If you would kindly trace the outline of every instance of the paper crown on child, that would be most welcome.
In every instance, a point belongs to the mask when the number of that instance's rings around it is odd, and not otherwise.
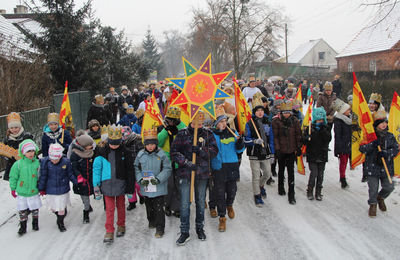
[[[253,76],[250,76],[249,78],[249,82],[255,82],[256,80],[257,79]]]
[[[225,112],[224,106],[222,105],[217,105],[215,110],[216,120],[214,123],[214,127],[215,126],[224,119],[227,119],[228,118]]]
[[[108,128],[109,126],[104,125],[102,126],[101,127],[101,135],[107,134],[108,136]]]
[[[126,113],[129,114],[134,114],[134,109],[132,105],[129,105],[127,109],[126,107]]]
[[[139,118],[143,116],[145,112],[143,109],[138,109],[135,114],[136,117]]]
[[[126,90],[128,90],[128,87],[125,85],[124,84],[121,88],[121,91]]]
[[[382,99],[382,95],[377,93],[372,93],[369,100],[369,103],[373,103],[376,102],[380,104]]]
[[[181,113],[181,109],[177,107],[170,107],[172,106],[168,107],[165,117],[171,118],[180,119]]]
[[[193,122],[197,120],[198,123],[204,123],[205,119],[205,115],[203,111],[201,110],[199,110],[196,115],[192,121]]]
[[[21,118],[19,114],[20,113],[12,112],[7,115],[7,120],[8,128],[14,127],[18,127],[21,128],[22,126],[21,122]]]
[[[302,106],[302,101],[300,100],[294,99],[293,102],[292,108],[295,109],[300,109]]]
[[[387,122],[387,115],[386,111],[382,110],[380,110],[373,113],[373,119],[374,121],[373,126],[376,127],[380,124],[384,122]]]
[[[50,123],[57,123],[58,125],[59,121],[59,114],[57,113],[49,113],[47,117],[47,122]]]
[[[104,97],[100,94],[96,95],[95,94],[94,100],[95,98],[95,103],[98,104],[99,104],[104,102]]]
[[[280,110],[283,112],[284,111],[292,111],[293,105],[292,101],[285,101],[287,102],[283,102],[280,106]]]
[[[342,99],[337,98],[337,99],[333,101],[332,105],[332,109],[336,111],[341,114],[345,113],[349,108],[350,110],[350,105],[341,100]]]
[[[263,104],[262,97],[264,97],[264,95],[260,92],[258,92],[254,94],[252,100],[252,108],[254,109],[258,107],[262,107],[263,109]]]
[[[154,128],[155,129],[148,129],[143,131],[143,136],[144,140],[157,139],[158,139],[157,132],[158,131]]]
[[[111,140],[117,140],[122,139],[122,128],[121,126],[117,126],[114,124],[108,127],[108,139]]]
[[[324,85],[324,90],[333,90],[333,86],[331,82],[327,81],[326,81]]]

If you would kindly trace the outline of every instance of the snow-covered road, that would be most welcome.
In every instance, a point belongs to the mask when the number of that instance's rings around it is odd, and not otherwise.
[[[323,193],[323,201],[308,201],[305,194],[308,172],[303,176],[296,173],[296,192],[297,206],[289,205],[286,196],[277,195],[277,182],[271,186],[267,186],[268,197],[263,208],[258,208],[254,206],[251,184],[251,173],[247,156],[241,167],[241,180],[238,184],[237,198],[235,202],[236,219],[227,221],[227,230],[224,234],[217,231],[218,219],[211,219],[207,209],[205,229],[208,238],[204,243],[197,239],[192,225],[191,240],[186,246],[180,247],[175,245],[179,230],[179,219],[172,217],[166,218],[166,235],[160,239],[154,238],[154,230],[148,230],[144,204],[127,213],[127,232],[124,238],[116,238],[113,245],[107,246],[103,244],[105,216],[101,201],[92,201],[94,211],[91,215],[91,224],[82,224],[82,203],[77,195],[72,194],[72,203],[66,221],[67,232],[60,234],[55,223],[55,216],[44,206],[40,211],[39,232],[32,232],[30,223],[27,234],[22,237],[17,236],[18,219],[17,215],[0,227],[0,259],[53,259],[222,259],[400,259],[400,206],[400,191],[396,189],[387,200],[388,211],[384,214],[378,210],[378,216],[374,219],[368,218],[368,192],[366,183],[361,183],[361,166],[353,171],[348,171],[348,180],[350,188],[344,191],[340,188],[337,158],[330,152],[330,160],[326,168]],[[16,201],[11,197],[8,182],[0,180],[0,224],[16,212]],[[192,224],[195,220],[192,213]]]

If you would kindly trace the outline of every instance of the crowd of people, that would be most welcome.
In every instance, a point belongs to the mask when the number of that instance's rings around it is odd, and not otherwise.
[[[287,196],[289,204],[296,205],[295,186],[295,164],[297,156],[304,155],[307,161],[310,172],[306,195],[309,200],[321,201],[325,166],[328,161],[329,142],[334,138],[334,155],[339,158],[339,180],[343,189],[349,188],[346,178],[346,170],[351,153],[352,133],[358,126],[351,109],[352,96],[342,101],[341,83],[337,75],[333,82],[309,84],[306,80],[301,81],[302,101],[294,99],[300,85],[290,81],[266,82],[250,77],[247,83],[238,81],[244,96],[252,111],[252,117],[247,123],[243,134],[239,135],[234,97],[216,101],[216,120],[210,119],[203,111],[199,111],[194,120],[185,125],[181,120],[181,109],[169,106],[173,85],[162,82],[149,84],[148,88],[129,90],[127,86],[122,86],[120,94],[112,87],[106,96],[96,95],[88,112],[86,129],[77,131],[74,137],[60,126],[58,113],[50,113],[44,127],[40,151],[31,134],[24,131],[19,113],[12,112],[7,116],[8,128],[4,144],[18,150],[19,158],[9,157],[3,179],[10,182],[11,194],[16,200],[20,220],[19,235],[26,233],[28,216],[32,215],[32,230],[39,230],[39,209],[42,205],[40,196],[46,196],[47,204],[56,217],[56,223],[61,233],[67,230],[64,223],[70,201],[70,181],[74,192],[81,197],[83,210],[82,223],[90,223],[90,215],[93,211],[91,200],[103,200],[106,217],[104,243],[113,243],[115,234],[118,238],[125,235],[125,212],[136,209],[136,203],[145,204],[149,229],[155,229],[155,238],[163,237],[165,230],[165,218],[171,216],[180,218],[180,235],[175,244],[184,246],[190,239],[191,172],[195,172],[194,188],[195,216],[195,228],[198,239],[207,240],[204,228],[205,209],[208,203],[209,213],[212,218],[219,218],[218,230],[223,233],[227,227],[227,215],[229,219],[235,218],[234,202],[240,177],[240,166],[244,150],[250,161],[254,206],[262,207],[267,196],[267,186],[275,182],[274,177],[278,178],[278,195]],[[368,101],[374,120],[373,124],[378,140],[360,146],[360,151],[366,155],[362,181],[367,181],[369,189],[369,217],[375,217],[378,209],[386,211],[385,200],[394,189],[393,184],[389,182],[382,164],[382,158],[386,161],[390,175],[394,176],[393,159],[399,152],[399,146],[394,136],[388,131],[387,116],[381,103],[381,96],[374,92]],[[163,116],[164,124],[156,129],[141,131],[147,101],[151,99],[153,94]],[[303,119],[302,106],[308,103],[312,95],[314,99],[311,125],[302,128]],[[221,87],[229,94],[235,94],[231,82],[224,82]],[[116,233],[114,219],[117,210]],[[305,154],[301,149],[306,144]],[[206,203],[207,189],[209,201]]]

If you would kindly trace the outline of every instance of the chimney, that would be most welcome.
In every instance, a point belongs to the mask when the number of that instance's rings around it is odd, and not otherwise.
[[[14,7],[14,14],[24,14],[28,13],[28,8],[26,6],[22,5],[17,5],[15,9]]]
[[[1,15],[6,14],[6,10],[4,9],[0,9],[0,13]]]

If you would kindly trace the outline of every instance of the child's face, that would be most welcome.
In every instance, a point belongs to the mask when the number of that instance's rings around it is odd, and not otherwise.
[[[147,151],[152,152],[156,149],[156,144],[147,144],[145,147]]]
[[[19,130],[20,132],[20,127],[11,127],[10,129],[9,127],[11,134],[15,135],[18,134]]]
[[[348,116],[350,114],[351,110],[352,109],[350,109],[346,110],[343,114],[343,115]]]
[[[54,132],[55,131],[58,129],[58,123],[50,123],[48,124],[50,129],[50,130]]]
[[[88,145],[90,146],[86,146],[85,149],[86,150],[93,150],[93,145]]]
[[[225,130],[227,126],[227,121],[226,119],[222,119],[217,125],[217,128],[222,131],[223,130]]]
[[[55,160],[53,159],[49,160],[54,164],[57,164],[60,160],[60,158]]]
[[[92,127],[92,131],[97,132],[99,130],[99,126],[95,125],[93,126]]]
[[[118,149],[120,145],[118,144],[119,145],[115,145],[109,144],[109,147],[113,150],[114,150]]]
[[[372,111],[376,111],[377,107],[377,104],[376,104],[372,102],[368,104],[368,106],[371,112]]]
[[[291,113],[285,112],[282,113],[282,114],[284,118],[289,118],[291,115]]]
[[[382,131],[386,129],[388,125],[389,124],[385,121],[381,123],[377,126],[378,131],[379,130]]]
[[[258,108],[255,112],[256,117],[261,118],[264,116],[264,110],[259,108],[259,110]]]
[[[33,159],[35,155],[35,151],[34,150],[30,150],[32,151],[29,151],[24,154],[26,158],[30,159],[31,161]]]

